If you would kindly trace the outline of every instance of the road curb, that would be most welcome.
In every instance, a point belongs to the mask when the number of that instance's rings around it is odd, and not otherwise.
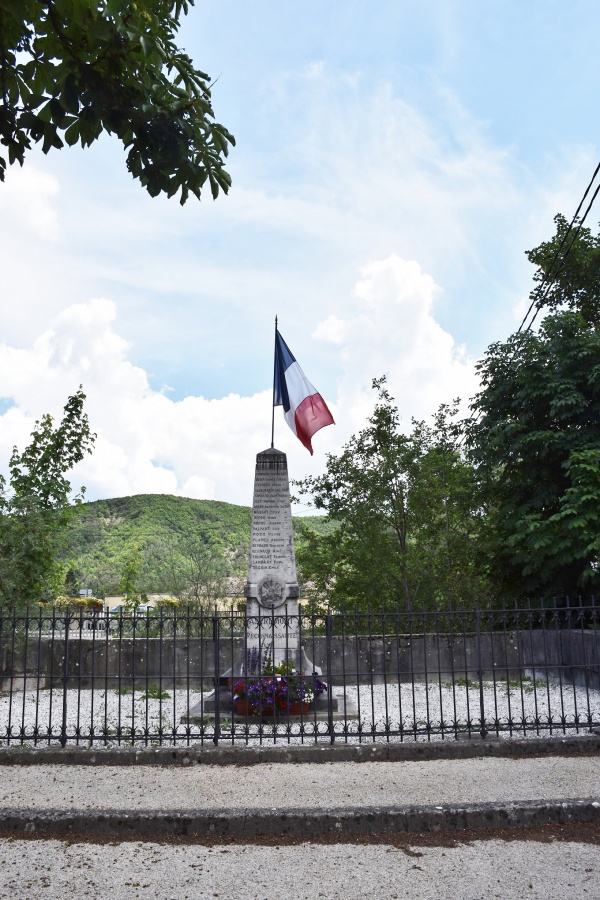
[[[364,743],[359,745],[321,743],[296,746],[195,746],[152,748],[112,748],[56,747],[34,748],[17,746],[0,748],[0,766],[13,765],[59,765],[158,766],[231,765],[244,766],[269,763],[311,763],[393,761],[423,761],[441,759],[465,759],[481,757],[509,757],[516,758],[546,755],[569,755],[594,754],[600,752],[600,734],[584,734],[578,736],[533,738],[528,739],[484,740],[475,737],[471,740],[377,744]]]
[[[503,804],[468,804],[464,805],[323,809],[226,810],[214,811],[149,810],[142,812],[111,810],[96,812],[85,810],[4,810],[0,815],[0,837],[110,837],[133,840],[182,836],[215,839],[219,838],[296,837],[338,836],[385,833],[445,832],[513,827],[530,828],[546,825],[587,824],[600,824],[600,801],[593,799],[579,800],[537,801]]]

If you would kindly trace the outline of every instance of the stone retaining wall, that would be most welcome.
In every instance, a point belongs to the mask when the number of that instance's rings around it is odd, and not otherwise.
[[[477,680],[480,668],[484,679],[516,679],[523,673],[543,679],[561,679],[600,688],[600,631],[592,630],[520,631],[481,634],[449,634],[347,637],[334,636],[331,640],[331,680],[334,685],[364,683]],[[65,673],[71,686],[114,688],[119,679],[138,685],[153,683],[187,685],[194,689],[211,687],[216,673],[222,675],[243,658],[244,644],[242,637],[220,641],[219,663],[215,666],[215,644],[209,639],[151,638],[138,640],[106,638],[101,634],[97,639],[69,637],[67,673],[64,666],[65,637],[32,641],[23,666],[23,653],[14,656],[21,661],[12,667],[9,647],[2,654],[1,690],[22,689],[22,674],[26,670],[29,687],[39,681],[41,687],[62,684]],[[327,675],[326,637],[312,636],[304,642],[306,654]]]

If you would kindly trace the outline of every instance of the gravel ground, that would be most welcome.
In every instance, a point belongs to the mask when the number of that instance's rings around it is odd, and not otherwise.
[[[401,847],[390,844],[372,845],[307,843],[294,846],[253,846],[215,847],[145,843],[98,845],[44,841],[0,840],[0,899],[5,900],[27,900],[71,897],[152,898],[159,900],[195,900],[199,898],[221,898],[225,900],[278,900],[282,897],[293,897],[299,900],[362,900],[366,897],[394,900],[401,898],[471,900],[523,900],[561,900],[573,897],[598,898],[600,894],[598,847],[588,843],[534,843],[529,840],[506,843],[497,839],[449,847]]]
[[[480,727],[480,697],[478,684],[462,681],[450,683],[367,685],[346,688],[346,697],[359,714],[336,722],[336,730],[350,743],[372,739],[373,734],[383,740],[441,739],[442,733],[451,737],[457,730]],[[96,735],[107,738],[101,744],[118,745],[117,728],[122,728],[122,744],[173,744],[173,729],[181,742],[185,738],[188,726],[179,722],[203,697],[202,693],[182,690],[165,690],[162,697],[145,695],[143,691],[120,693],[114,690],[67,690],[67,724],[70,744],[85,744],[92,725]],[[507,723],[512,720],[512,735],[532,736],[552,720],[550,733],[575,732],[577,723],[584,729],[600,722],[600,692],[567,684],[549,683],[525,677],[521,682],[484,682],[483,699],[487,726],[493,732],[497,721],[502,728],[501,736],[512,736]],[[26,691],[0,695],[0,745],[6,745],[9,726],[13,737],[31,742],[34,734],[56,737],[61,733],[63,690]],[[238,739],[257,740],[262,729],[257,724],[225,715],[221,724],[223,738],[231,737],[233,728]],[[276,725],[275,733],[294,744],[311,739],[316,725],[309,714],[302,724]],[[213,720],[207,716],[203,726],[191,725],[189,741],[212,740]],[[262,739],[272,739],[274,726],[267,722],[262,730]],[[340,688],[333,688],[343,710],[343,695]],[[327,727],[321,721],[316,727],[323,733]],[[304,738],[296,737],[303,728]]]
[[[324,763],[314,766],[264,763],[258,766],[230,766],[150,767],[41,765],[0,767],[0,808],[39,809],[202,810],[309,808],[319,809],[419,805],[450,805],[473,803],[600,798],[600,771],[598,755],[582,755],[577,757],[495,758],[488,757],[462,760],[438,760],[402,762]]]

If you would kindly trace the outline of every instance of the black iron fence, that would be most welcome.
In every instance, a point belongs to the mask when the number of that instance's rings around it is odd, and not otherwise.
[[[214,614],[198,611],[119,616],[41,609],[24,613],[0,611],[0,745],[76,745],[106,747],[217,743],[269,743],[427,741],[476,736],[520,737],[585,732],[600,725],[600,632],[596,602],[499,609],[458,609],[448,612],[366,612],[250,618],[243,613]]]

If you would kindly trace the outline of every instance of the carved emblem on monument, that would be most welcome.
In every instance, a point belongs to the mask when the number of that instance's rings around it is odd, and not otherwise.
[[[284,582],[278,578],[272,575],[266,575],[260,582],[258,586],[258,601],[261,606],[272,609],[279,607],[286,601],[286,586]]]

